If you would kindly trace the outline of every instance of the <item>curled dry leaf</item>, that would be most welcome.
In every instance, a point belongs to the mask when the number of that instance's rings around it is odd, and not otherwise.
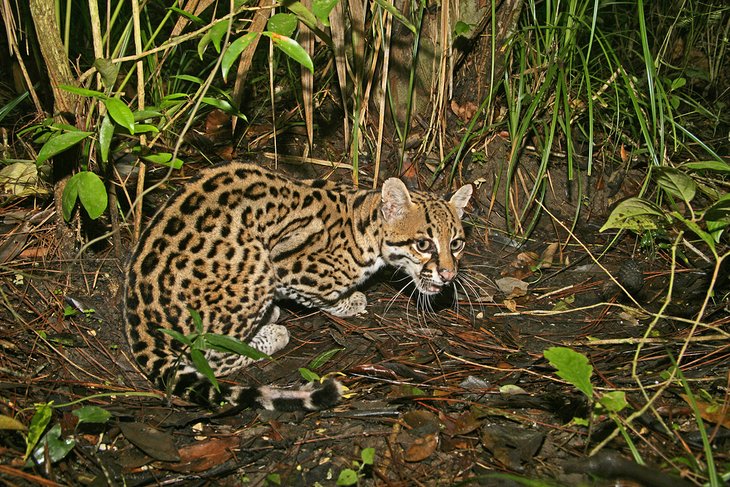
[[[232,450],[239,447],[239,438],[231,436],[230,437],[214,438],[191,444],[180,450],[180,462],[165,467],[176,472],[200,472],[208,470],[224,463],[234,456]]]
[[[451,108],[454,114],[458,117],[463,120],[469,120],[474,117],[479,107],[474,103],[470,101],[460,105],[456,100],[451,100]]]
[[[535,252],[521,252],[516,257],[502,273],[503,276],[510,276],[518,279],[522,279],[533,274],[535,269],[538,267],[539,257]]]
[[[511,277],[504,277],[497,280],[496,283],[500,291],[505,294],[507,299],[519,297],[526,295],[529,284],[527,282]]]
[[[405,460],[409,462],[418,462],[424,460],[430,456],[431,456],[438,446],[439,439],[437,433],[432,434],[427,434],[421,437],[417,438],[405,452]]]
[[[145,453],[154,459],[167,462],[180,462],[180,456],[171,435],[147,425],[135,422],[119,422],[119,427],[126,439]]]
[[[503,304],[509,311],[514,313],[517,309],[517,305],[515,301],[511,299],[504,299]]]
[[[553,243],[549,244],[547,248],[543,252],[540,258],[540,268],[551,268],[554,262],[555,255],[560,245],[556,242]]]
[[[428,411],[420,410],[414,410],[408,412],[403,415],[403,420],[411,429],[411,433],[418,435],[425,433],[435,433],[439,431],[440,427],[440,423],[438,417],[434,414]]]

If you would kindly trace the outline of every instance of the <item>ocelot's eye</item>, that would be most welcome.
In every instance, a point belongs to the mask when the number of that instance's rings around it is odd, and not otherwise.
[[[427,239],[419,239],[416,243],[416,249],[421,252],[427,252],[431,250],[432,250],[433,245],[431,240]]]
[[[462,239],[455,239],[451,241],[450,248],[453,253],[459,252],[463,249],[465,245],[465,241]]]

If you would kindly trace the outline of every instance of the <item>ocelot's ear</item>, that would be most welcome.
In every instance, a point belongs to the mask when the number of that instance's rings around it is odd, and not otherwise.
[[[466,184],[457,190],[452,196],[449,202],[457,211],[459,218],[462,218],[464,210],[468,203],[473,193],[473,189],[471,184]]]
[[[390,222],[394,222],[401,218],[412,204],[409,192],[404,183],[400,180],[396,178],[389,178],[383,183],[381,198],[381,212],[386,221]]]

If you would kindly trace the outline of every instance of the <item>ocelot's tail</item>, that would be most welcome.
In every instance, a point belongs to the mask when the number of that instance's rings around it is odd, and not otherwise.
[[[217,391],[212,383],[195,369],[187,367],[178,373],[172,393],[207,407],[220,407],[224,402],[243,408],[260,408],[277,411],[313,411],[331,408],[338,403],[342,395],[343,387],[339,382],[333,379],[329,379],[320,384],[311,383],[302,388],[292,390],[275,388],[267,386],[251,387],[236,386],[220,383]]]

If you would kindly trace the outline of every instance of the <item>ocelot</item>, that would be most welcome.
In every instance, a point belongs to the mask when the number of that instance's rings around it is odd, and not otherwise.
[[[410,190],[397,178],[386,179],[381,191],[358,190],[347,185],[321,180],[299,181],[247,163],[230,163],[204,170],[166,202],[141,236],[129,263],[125,292],[126,333],[137,364],[158,387],[203,405],[216,405],[226,402],[242,407],[259,407],[276,410],[316,410],[334,406],[342,394],[341,385],[332,379],[312,388],[285,390],[266,386],[250,387],[221,385],[219,391],[193,366],[182,342],[159,330],[166,329],[188,336],[196,331],[190,308],[200,313],[204,331],[236,338],[270,356],[285,347],[290,339],[286,327],[276,323],[279,315],[277,300],[290,298],[305,306],[318,308],[337,316],[352,316],[366,311],[366,297],[357,287],[386,264],[398,267],[410,276],[421,293],[432,296],[454,281],[465,243],[464,231],[460,220],[473,191],[470,185],[461,186],[449,200]],[[216,375],[226,375],[254,361],[246,356],[209,350],[204,355]]]

